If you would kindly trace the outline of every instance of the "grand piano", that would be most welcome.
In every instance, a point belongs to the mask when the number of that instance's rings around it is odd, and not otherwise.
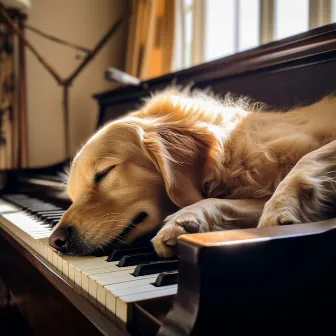
[[[86,257],[71,257],[60,255],[47,246],[47,238],[50,233],[49,224],[53,225],[70,203],[64,191],[64,184],[59,174],[69,165],[66,161],[50,167],[6,172],[7,183],[0,196],[0,334],[5,335],[156,335],[164,336],[195,335],[288,335],[309,334],[326,335],[333,334],[336,308],[336,218],[320,222],[261,229],[247,229],[185,235],[178,240],[178,260],[159,260],[148,245],[133,246],[127,250],[102,251],[101,255]],[[264,102],[271,108],[287,109],[298,104],[309,104],[335,91],[336,57],[336,23],[231,56],[143,82],[135,86],[129,85],[95,95],[100,111],[97,127],[136,108],[144,97],[173,83],[203,89],[210,88],[215,93],[247,96],[255,100]]]

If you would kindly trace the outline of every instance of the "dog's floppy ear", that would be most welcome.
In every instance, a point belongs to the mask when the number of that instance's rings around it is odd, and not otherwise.
[[[199,201],[203,199],[202,192],[202,184],[204,169],[204,161],[206,156],[207,146],[196,138],[191,131],[181,129],[168,126],[159,126],[153,131],[144,134],[143,142],[145,150],[148,153],[156,167],[162,174],[167,192],[172,201],[181,208]]]

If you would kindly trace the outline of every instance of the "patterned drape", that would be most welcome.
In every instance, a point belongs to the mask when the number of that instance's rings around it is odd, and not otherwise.
[[[25,167],[27,163],[26,161],[27,147],[26,132],[25,117],[24,81],[24,74],[19,72],[24,72],[24,68],[22,60],[23,54],[21,50],[22,46],[13,32],[4,19],[0,16],[0,170],[12,169]],[[11,18],[22,28],[22,16],[17,12],[13,12],[9,11]]]

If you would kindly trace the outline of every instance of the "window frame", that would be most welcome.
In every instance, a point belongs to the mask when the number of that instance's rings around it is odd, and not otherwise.
[[[178,66],[183,68],[203,63],[205,62],[205,37],[206,15],[206,2],[212,0],[193,0],[189,7],[184,7],[184,0],[175,0],[184,11],[181,15],[182,37],[178,39],[181,44],[182,55]],[[259,0],[259,46],[270,42],[274,41],[275,29],[275,0]],[[309,22],[308,24],[309,30],[332,23],[332,1],[336,1],[336,0],[309,0]],[[192,11],[192,33],[191,58],[191,64],[186,64],[185,59],[185,49],[184,51],[186,33],[185,28],[185,15],[187,11]],[[236,0],[234,8],[235,26],[234,53],[239,52],[239,14],[240,0]]]

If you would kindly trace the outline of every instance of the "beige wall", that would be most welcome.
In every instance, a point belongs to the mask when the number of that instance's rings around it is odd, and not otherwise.
[[[26,51],[29,144],[29,165],[33,167],[49,165],[65,160],[64,139],[64,128],[62,106],[62,92],[61,88],[39,63],[30,51]],[[92,48],[119,15],[125,10],[126,0],[31,0],[32,6],[28,14],[29,16],[28,24],[40,29],[45,32],[87,47]],[[124,23],[123,28],[115,35],[78,77],[70,91],[71,150],[73,154],[94,131],[98,115],[98,106],[91,96],[95,93],[110,89],[114,86],[104,79],[104,70],[111,65],[120,69],[124,68],[127,29]],[[31,32],[27,31],[27,37],[51,65],[63,76],[67,76],[80,62],[75,59],[76,51],[44,39]]]

